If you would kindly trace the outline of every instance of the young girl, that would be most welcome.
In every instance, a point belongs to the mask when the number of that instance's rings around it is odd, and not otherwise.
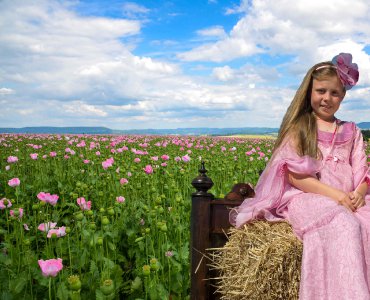
[[[254,219],[265,219],[271,221],[288,220],[298,238],[303,241],[303,251],[300,288],[300,299],[352,299],[361,300],[370,298],[370,196],[368,188],[370,181],[370,174],[361,133],[354,123],[338,120],[335,115],[348,89],[355,85],[358,79],[357,65],[352,63],[352,54],[341,53],[330,62],[322,62],[312,67],[306,75],[283,119],[272,157],[257,185],[255,198],[245,200],[241,206],[230,213],[230,220],[233,225],[239,227]]]

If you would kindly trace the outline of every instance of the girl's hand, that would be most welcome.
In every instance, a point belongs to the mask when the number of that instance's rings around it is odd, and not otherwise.
[[[344,193],[343,193],[341,197],[337,200],[338,204],[339,204],[345,207],[351,211],[353,212],[357,209],[356,208],[353,203],[351,199],[349,193],[348,195]]]
[[[354,191],[349,193],[349,198],[350,198],[352,203],[356,210],[363,206],[365,206],[366,203],[365,202],[364,195],[357,191]]]

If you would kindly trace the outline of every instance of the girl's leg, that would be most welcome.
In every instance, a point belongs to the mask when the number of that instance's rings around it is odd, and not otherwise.
[[[339,206],[328,198],[307,193],[293,200],[288,206],[288,218],[294,230],[303,241],[303,247],[302,268],[300,290],[300,299],[323,299],[328,300],[349,299],[370,300],[366,269],[363,235],[363,228],[358,218],[352,213],[343,207]]]

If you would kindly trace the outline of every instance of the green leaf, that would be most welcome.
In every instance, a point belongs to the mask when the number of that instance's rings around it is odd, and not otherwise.
[[[62,283],[58,285],[57,294],[57,298],[63,300],[67,300],[69,295],[69,292],[64,282],[62,282]]]
[[[10,290],[15,294],[20,294],[23,290],[27,284],[27,279],[23,272],[23,275],[22,273],[21,276],[16,277],[16,279],[11,280],[10,285]]]

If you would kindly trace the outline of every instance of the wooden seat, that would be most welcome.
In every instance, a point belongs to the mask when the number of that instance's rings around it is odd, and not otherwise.
[[[205,259],[205,254],[207,254],[207,249],[223,247],[228,240],[227,233],[231,230],[232,234],[243,234],[255,229],[250,228],[241,233],[232,228],[229,222],[229,212],[231,208],[238,206],[242,203],[240,202],[227,201],[223,199],[215,199],[213,195],[207,192],[212,187],[213,183],[211,179],[205,175],[207,171],[202,163],[200,170],[200,175],[192,181],[192,185],[198,190],[192,194],[191,227],[191,299],[203,300],[206,299],[220,299],[221,294],[216,293],[218,282],[211,278],[217,278],[231,272],[229,268],[218,269],[209,267],[210,262]],[[242,245],[243,249],[237,249],[243,255],[248,255],[244,249],[249,247],[255,251],[266,251],[265,249],[271,250],[277,257],[275,262],[268,261],[265,256],[263,264],[274,265],[275,270],[270,277],[281,281],[272,286],[266,281],[258,286],[254,293],[253,299],[278,299],[273,295],[281,295],[283,289],[284,296],[289,295],[289,299],[296,299],[298,294],[299,281],[300,275],[300,262],[302,247],[301,243],[295,237],[289,224],[282,222],[286,224],[282,226],[276,226],[273,228],[283,228],[284,234],[277,232],[277,236],[267,236],[266,241],[274,241],[277,247],[265,247],[268,242],[262,243],[254,243],[254,241],[248,241]],[[257,227],[261,230],[269,231],[272,227],[265,221],[256,221],[265,223]],[[288,252],[293,253],[290,260],[289,254],[277,251],[275,249],[280,249],[282,244],[284,244]],[[242,267],[255,268],[261,268],[261,261],[256,264],[242,265]],[[268,298],[263,296],[263,288],[270,290]],[[235,259],[243,260],[245,257],[239,257]],[[285,267],[288,260],[289,270]],[[223,284],[228,284],[226,279]],[[245,279],[249,280],[248,274]],[[284,264],[279,262],[284,260]],[[258,278],[253,278],[253,280],[258,280]],[[228,299],[224,294],[224,299]],[[244,299],[236,297],[234,299]],[[272,290],[276,287],[276,291]]]

